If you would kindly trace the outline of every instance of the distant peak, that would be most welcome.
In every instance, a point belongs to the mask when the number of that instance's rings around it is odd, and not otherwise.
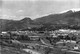
[[[80,11],[80,8],[76,9],[71,9],[60,12],[61,13],[71,12],[70,13],[72,12],[74,13],[75,12]]]
[[[31,18],[27,17],[26,17],[21,20],[22,22],[31,21]]]
[[[72,10],[73,12],[80,11],[80,7],[79,9],[69,9]]]
[[[76,11],[69,10],[65,13],[72,13]]]
[[[21,20],[31,20],[31,18],[27,17],[26,17]]]

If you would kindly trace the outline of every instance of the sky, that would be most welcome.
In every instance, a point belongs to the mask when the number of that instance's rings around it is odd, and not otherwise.
[[[0,0],[0,19],[8,19],[19,20],[25,17],[30,17],[31,19],[35,19],[43,16],[51,14],[55,14],[69,9],[80,9],[80,0]]]

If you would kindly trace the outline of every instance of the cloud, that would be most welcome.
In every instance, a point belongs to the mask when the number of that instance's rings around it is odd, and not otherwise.
[[[18,10],[17,13],[21,13],[25,11],[23,10]]]
[[[0,13],[2,11],[0,8]]]
[[[5,1],[40,1],[38,0],[2,0]]]
[[[9,16],[15,16],[17,17],[14,17],[16,18],[12,17],[13,20],[13,18],[15,19],[19,19],[22,17],[20,16],[25,17],[26,16],[27,17],[28,16],[32,18],[32,19],[35,18],[33,19],[49,14],[53,14],[66,10],[75,8],[73,9],[78,8],[80,8],[80,7],[79,3],[80,4],[79,0],[3,0],[3,15],[5,15],[5,14]]]
[[[2,2],[3,4],[2,0],[0,0],[0,8],[2,8]]]
[[[1,15],[0,18],[3,19],[14,19],[14,20],[18,18],[15,16],[13,16],[5,14],[3,15]]]
[[[69,1],[77,1],[75,0],[52,0],[55,1],[65,1],[65,2],[67,1],[71,2]]]

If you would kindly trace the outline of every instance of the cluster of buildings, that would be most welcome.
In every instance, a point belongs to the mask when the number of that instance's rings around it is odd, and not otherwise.
[[[0,35],[3,35],[3,36],[9,36],[10,35],[11,36],[12,34],[15,34],[13,36],[15,36],[15,37],[26,36],[29,37],[30,40],[32,40],[32,41],[40,41],[41,38],[45,38],[44,42],[47,41],[46,37],[47,37],[51,39],[49,41],[52,41],[54,43],[54,39],[59,41],[56,41],[56,44],[59,47],[59,46],[61,47],[62,46],[63,47],[63,45],[66,46],[68,48],[68,47],[70,48],[71,47],[71,49],[79,49],[80,50],[80,30],[60,29],[59,30],[55,30],[55,31],[10,31],[10,32],[2,32]],[[46,33],[50,35],[46,35]],[[39,34],[41,34],[39,35]],[[69,46],[69,45],[71,45]],[[43,34],[43,35],[42,34]],[[72,46],[71,46],[72,45]]]
[[[62,46],[63,48],[63,45],[67,47],[64,48],[68,49],[67,48],[71,50],[79,50],[80,52],[80,30],[73,30],[67,29],[69,30],[64,29],[60,29],[55,31],[51,34],[49,35],[53,36],[53,38],[59,39],[60,37],[60,40],[55,43],[59,46],[57,47],[61,46],[60,47]]]

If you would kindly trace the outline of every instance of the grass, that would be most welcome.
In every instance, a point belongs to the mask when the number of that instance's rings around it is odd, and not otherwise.
[[[22,50],[17,48],[5,46],[1,46],[0,49],[0,53],[3,54],[30,54],[26,52],[25,52]]]

